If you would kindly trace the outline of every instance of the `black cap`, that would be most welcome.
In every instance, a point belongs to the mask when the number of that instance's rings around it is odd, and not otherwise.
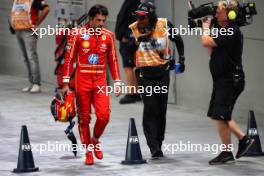
[[[156,8],[152,2],[144,2],[146,3],[142,3],[140,4],[135,12],[135,15],[138,17],[143,17],[147,16],[151,13],[155,11]]]

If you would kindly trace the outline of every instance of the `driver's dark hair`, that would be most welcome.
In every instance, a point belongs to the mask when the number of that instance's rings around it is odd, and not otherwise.
[[[92,6],[89,11],[88,14],[89,17],[93,18],[98,14],[105,16],[108,16],[109,12],[108,14],[108,10],[107,7],[104,6],[100,4],[95,4],[97,5]]]

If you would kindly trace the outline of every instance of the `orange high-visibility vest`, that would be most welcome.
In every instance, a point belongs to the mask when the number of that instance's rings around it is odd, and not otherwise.
[[[165,18],[158,18],[158,20],[155,29],[151,35],[151,39],[155,41],[155,46],[152,45],[151,42],[140,42],[138,49],[136,52],[136,67],[143,67],[156,66],[163,65],[167,63],[168,63],[169,53],[168,54],[169,45],[169,41],[167,29],[167,19]],[[132,23],[129,27],[132,31],[136,41],[137,43],[138,38],[142,35],[137,28],[138,22]]]
[[[11,23],[12,27],[16,30],[30,29],[33,27],[31,19],[31,9],[33,1],[34,0],[14,0],[14,1],[11,13]]]

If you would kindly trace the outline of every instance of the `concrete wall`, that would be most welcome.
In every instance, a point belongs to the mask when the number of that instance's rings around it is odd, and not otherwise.
[[[258,113],[264,114],[264,103],[263,105],[264,94],[262,90],[264,89],[264,74],[262,70],[264,63],[262,51],[264,51],[264,28],[263,13],[264,1],[260,0],[256,0],[259,14],[255,16],[253,25],[248,26],[242,29],[246,37],[245,42],[243,59],[246,75],[246,88],[238,102],[235,111],[235,115],[244,114],[251,108]],[[202,109],[207,109],[208,104],[212,87],[212,83],[209,68],[209,57],[205,49],[200,46],[200,37],[194,36],[183,36],[186,50],[186,73],[176,76],[176,82],[174,82],[174,75],[172,75],[172,82],[171,87],[176,90],[176,101],[178,105]],[[23,62],[23,58],[17,45],[15,38],[9,34],[7,27],[7,19],[11,6],[10,0],[4,0],[0,5],[0,51],[1,55],[0,64],[0,73],[11,74],[13,75],[26,76],[25,67]],[[167,17],[176,24],[178,28],[180,24],[186,26],[187,24],[187,11],[188,7],[186,1],[166,0],[155,0],[158,7],[157,11],[160,16]],[[53,55],[55,46],[54,37],[47,37],[39,40],[39,50],[42,77],[45,82],[54,82],[55,78],[53,72],[55,65],[53,61]],[[116,17],[123,0],[87,0],[87,10],[95,3],[101,3],[108,6],[110,13],[107,25],[113,31]],[[55,15],[54,11],[56,7],[55,0],[47,0],[51,7],[51,11],[43,26],[56,24]],[[200,0],[199,2],[195,1],[196,5],[207,2],[206,0]],[[170,95],[171,103],[175,99],[175,95]],[[122,72],[122,78],[124,78],[123,70]]]
[[[27,76],[26,67],[24,63],[24,59],[16,41],[16,37],[11,35],[8,30],[8,25],[7,20],[9,16],[12,5],[12,1],[8,0],[1,0],[3,1],[0,5],[0,51],[1,55],[0,64],[0,73],[15,75],[25,77]],[[38,50],[39,58],[41,69],[41,74],[43,81],[50,82],[55,82],[54,72],[55,64],[54,60],[54,55],[55,41],[54,36],[46,36],[41,39],[39,39],[38,44]],[[54,0],[46,0],[50,5],[50,13],[45,21],[41,26],[45,26],[49,25],[54,26],[56,25],[55,12],[56,5]]]
[[[0,64],[0,73],[15,75],[26,77],[27,75],[25,64],[23,63],[24,59],[21,53],[17,43],[16,38],[9,33],[8,28],[7,18],[9,15],[11,9],[12,3],[10,0],[1,0],[5,1],[0,4],[0,48],[1,55]],[[46,36],[41,39],[39,39],[38,44],[38,50],[41,69],[41,73],[42,79],[45,82],[55,83],[54,71],[55,65],[54,58],[55,40],[54,36]],[[107,27],[112,30],[114,30],[115,24],[115,20],[118,12],[122,4],[123,0],[114,0],[115,2],[113,5],[113,1],[95,0],[86,0],[87,10],[96,3],[101,3],[109,7],[110,14],[107,23]],[[50,7],[50,13],[47,18],[41,26],[42,27],[47,27],[47,25],[54,26],[58,23],[55,16],[56,4],[56,0],[46,0]],[[124,78],[124,73],[122,69],[122,73],[121,77]]]

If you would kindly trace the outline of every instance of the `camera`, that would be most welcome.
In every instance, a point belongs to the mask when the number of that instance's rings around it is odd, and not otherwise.
[[[192,28],[202,27],[202,18],[206,17],[207,16],[213,16],[212,25],[213,25],[217,22],[216,17],[215,18],[217,6],[215,6],[213,2],[203,4],[196,8],[192,2],[193,1],[188,1],[189,6],[191,10],[188,11],[188,25]],[[237,16],[235,21],[236,25],[240,27],[250,25],[253,21],[253,16],[256,15],[257,15],[256,4],[255,2],[247,2],[249,3],[242,2],[244,3],[239,3],[238,6]]]

